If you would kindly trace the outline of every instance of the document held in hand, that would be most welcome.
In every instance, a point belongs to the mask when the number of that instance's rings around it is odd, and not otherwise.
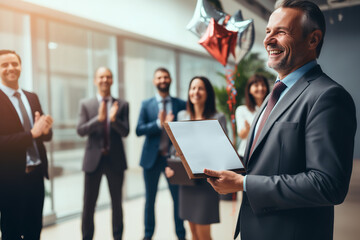
[[[208,177],[202,172],[205,168],[213,170],[229,170],[237,172],[245,172],[244,166],[237,152],[221,126],[218,120],[201,120],[199,121],[185,121],[169,122],[164,124],[165,129],[171,140],[181,160],[190,179],[200,178],[204,178]]]

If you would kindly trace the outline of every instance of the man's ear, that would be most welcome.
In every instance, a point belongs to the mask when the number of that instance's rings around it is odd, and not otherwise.
[[[322,32],[320,32],[322,31],[318,29],[316,30],[315,30],[311,33],[309,35],[309,49],[316,49],[316,48],[320,42],[323,36]]]

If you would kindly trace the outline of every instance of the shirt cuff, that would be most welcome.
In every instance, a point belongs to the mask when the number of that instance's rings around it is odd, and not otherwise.
[[[246,181],[247,175],[245,175],[243,181],[243,191],[246,192]]]

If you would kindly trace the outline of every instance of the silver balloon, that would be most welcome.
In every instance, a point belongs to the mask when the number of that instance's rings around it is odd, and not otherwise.
[[[234,56],[236,64],[238,64],[246,55],[251,49],[253,45],[254,41],[254,27],[253,20],[251,19],[247,20],[243,20],[242,14],[240,10],[238,10],[229,20],[226,25],[226,29],[230,31],[234,31],[238,33],[237,36],[237,43],[235,49],[235,56]]]
[[[186,27],[189,30],[193,33],[200,38],[205,32],[210,22],[211,17],[212,19],[213,17],[215,21],[219,23],[223,22],[227,14],[216,9],[206,0],[198,0],[194,14],[191,20]]]
[[[238,64],[252,48],[254,40],[254,25],[252,19],[246,20],[243,19],[241,11],[239,10],[232,16],[225,13],[216,9],[206,0],[198,0],[194,14],[191,20],[188,24],[186,28],[200,38],[203,36],[207,29],[212,17],[219,25],[225,25],[226,30],[237,32],[237,37],[235,49],[229,51],[233,53],[236,64]]]

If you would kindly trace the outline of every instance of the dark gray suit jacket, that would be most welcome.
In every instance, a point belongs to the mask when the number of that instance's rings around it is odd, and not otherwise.
[[[0,196],[7,196],[2,192],[3,186],[11,190],[12,188],[15,192],[20,191],[14,188],[23,185],[22,179],[25,175],[26,161],[26,149],[33,144],[33,140],[30,131],[26,132],[14,107],[9,99],[4,92],[0,90],[0,170]],[[51,129],[47,135],[43,135],[35,140],[38,150],[41,162],[42,174],[48,179],[48,161],[45,147],[43,142],[52,140],[52,131]],[[36,94],[23,90],[29,102],[33,116],[35,120],[35,112],[38,111],[42,116],[43,112],[39,100]]]
[[[80,106],[80,114],[77,129],[77,133],[81,136],[88,136],[85,153],[83,164],[83,171],[91,173],[91,172],[95,171],[100,161],[103,145],[103,124],[97,120],[99,104],[97,98],[82,100]],[[129,106],[127,102],[123,100],[113,98],[112,101],[117,101],[119,106],[116,116],[116,121],[110,123],[110,162],[115,170],[124,171],[127,167],[126,158],[123,144],[122,137],[126,137],[129,133],[129,120],[128,116],[129,112]]]
[[[265,124],[254,149],[253,154],[249,156],[255,126],[262,111],[266,107],[267,99],[263,104],[250,129],[249,139],[244,158],[244,163],[247,169],[246,190],[244,194],[237,229],[237,233],[240,227],[242,240],[302,240],[306,239],[327,240],[333,238],[334,205],[342,203],[347,193],[352,169],[354,138],[356,127],[355,107],[352,99],[346,90],[323,73],[320,66],[316,66],[298,80],[295,84],[278,103]]]

